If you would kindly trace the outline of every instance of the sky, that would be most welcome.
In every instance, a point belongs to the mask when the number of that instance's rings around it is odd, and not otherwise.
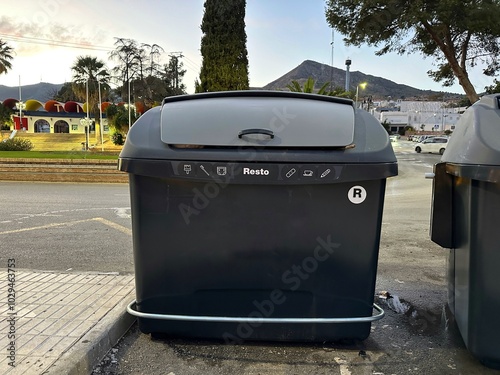
[[[17,0],[3,3],[0,9],[0,39],[7,42],[15,51],[12,70],[0,76],[0,85],[11,86],[25,85],[46,82],[58,84],[72,80],[71,67],[79,56],[94,56],[106,62],[109,68],[115,65],[109,58],[109,54],[113,49],[116,38],[127,38],[143,43],[160,45],[164,50],[162,63],[167,63],[170,54],[181,52],[186,73],[183,81],[189,94],[194,92],[194,81],[199,75],[202,59],[200,52],[201,33],[200,26],[202,20],[204,0],[149,0],[140,2],[136,0]],[[285,74],[307,59],[344,69],[346,57],[352,60],[351,71],[358,71],[422,89],[462,93],[462,88],[457,84],[449,88],[444,88],[427,76],[427,71],[433,68],[433,61],[420,55],[404,56],[390,54],[380,57],[375,55],[376,48],[346,46],[341,35],[330,28],[325,19],[325,0],[247,0],[245,22],[246,26],[250,87],[261,87]],[[486,85],[492,85],[492,79],[481,75],[479,67],[469,73],[477,91],[482,91]]]

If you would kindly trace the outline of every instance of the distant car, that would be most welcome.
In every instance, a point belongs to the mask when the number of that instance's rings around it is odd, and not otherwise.
[[[446,148],[448,141],[448,137],[441,137],[435,136],[437,137],[431,137],[424,140],[416,144],[415,151],[418,153],[424,152],[425,153],[438,153],[442,155]]]
[[[389,137],[391,142],[397,142],[400,137],[399,135],[390,135],[390,137]]]

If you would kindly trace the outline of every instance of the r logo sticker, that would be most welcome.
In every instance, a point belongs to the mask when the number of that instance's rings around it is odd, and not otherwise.
[[[349,190],[348,195],[348,197],[352,204],[359,204],[365,201],[367,194],[366,190],[361,186],[354,186]]]

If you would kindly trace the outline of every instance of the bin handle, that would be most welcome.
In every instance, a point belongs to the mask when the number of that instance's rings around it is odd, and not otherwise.
[[[385,311],[381,307],[374,303],[373,308],[378,311],[378,314],[367,317],[326,318],[274,318],[238,317],[212,316],[177,315],[165,314],[147,313],[136,311],[136,301],[132,301],[127,307],[127,312],[132,315],[141,318],[164,320],[189,321],[204,322],[209,322],[244,323],[298,323],[296,324],[305,323],[361,323],[370,322],[382,319],[385,315]]]
[[[258,128],[255,128],[251,129],[245,129],[240,131],[237,137],[241,139],[243,136],[253,134],[259,134],[266,135],[270,137],[270,139],[274,139],[274,135],[273,131],[266,129]]]

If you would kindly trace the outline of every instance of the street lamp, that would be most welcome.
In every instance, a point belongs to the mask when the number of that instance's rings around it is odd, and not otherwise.
[[[359,90],[360,86],[363,89],[365,89],[367,85],[367,82],[362,82],[364,83],[359,83],[356,88],[355,105],[356,108],[358,108]]]

